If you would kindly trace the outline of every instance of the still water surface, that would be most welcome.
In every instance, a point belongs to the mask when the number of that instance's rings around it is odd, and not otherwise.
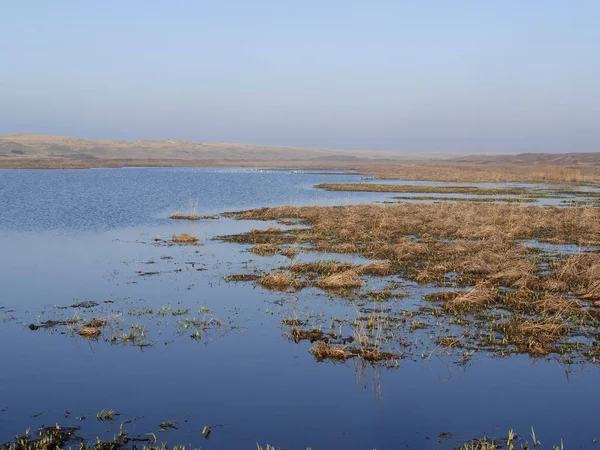
[[[542,443],[558,444],[562,438],[566,448],[589,448],[598,431],[600,370],[594,366],[569,367],[524,356],[496,359],[476,354],[468,365],[459,367],[438,354],[401,360],[398,369],[360,369],[351,364],[317,363],[307,351],[310,344],[289,342],[279,322],[293,311],[324,311],[337,316],[354,312],[347,300],[314,295],[310,290],[295,294],[270,293],[249,283],[225,283],[223,277],[274,261],[250,254],[245,246],[210,240],[214,236],[266,227],[264,223],[241,222],[225,219],[190,222],[166,220],[174,211],[195,208],[200,215],[272,205],[330,205],[383,201],[395,194],[330,192],[312,189],[318,183],[361,182],[360,175],[325,175],[239,169],[139,168],[131,169],[0,171],[0,379],[0,441],[6,441],[30,427],[55,424],[81,426],[82,436],[112,438],[122,421],[132,420],[123,426],[132,436],[155,432],[159,441],[212,449],[251,449],[269,443],[289,449],[345,449],[448,448],[479,435],[505,436],[509,428],[527,434],[532,425]],[[89,317],[123,312],[122,321],[145,323],[152,346],[142,347],[88,341],[60,328],[31,331],[27,326],[58,317]],[[211,309],[211,314],[236,328],[206,333],[198,342],[177,326],[178,316],[134,316],[143,309]],[[198,235],[203,246],[160,246],[153,240],[182,232]],[[114,423],[96,421],[96,413],[102,409],[113,409],[121,414]],[[86,300],[99,302],[98,311],[81,308],[56,309]],[[175,418],[178,428],[159,433],[159,423]],[[214,430],[207,440],[200,433],[206,424]],[[452,433],[450,439],[438,439],[440,432]]]

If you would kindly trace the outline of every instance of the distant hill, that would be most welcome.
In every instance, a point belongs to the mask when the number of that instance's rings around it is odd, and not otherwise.
[[[339,162],[350,161],[354,162],[380,160],[408,161],[427,160],[452,157],[452,154],[429,153],[423,154],[383,151],[330,150],[280,146],[269,146],[229,143],[199,143],[187,141],[167,140],[148,140],[128,141],[106,140],[87,140],[78,138],[19,133],[7,135],[0,135],[0,164],[2,159],[21,160],[77,160],[81,161],[108,160],[162,160],[228,162],[226,161],[253,162],[267,161],[276,162],[290,161]]]
[[[290,166],[295,164],[307,167],[347,167],[373,163],[384,166],[388,164],[433,162],[445,165],[466,163],[478,165],[495,164],[516,164],[564,166],[600,165],[600,152],[555,154],[545,153],[528,153],[513,155],[467,155],[463,153],[383,151],[367,150],[339,150],[229,143],[214,143],[168,140],[142,140],[132,141],[110,140],[87,140],[78,138],[20,133],[5,135],[0,135],[0,167],[118,167],[138,165],[169,166],[200,165],[269,165]]]
[[[451,159],[455,162],[466,162],[484,164],[528,164],[551,165],[565,165],[567,166],[585,164],[590,164],[595,165],[600,164],[600,152],[591,152],[587,153],[562,153],[558,154],[548,153],[525,153],[513,155],[472,155]]]

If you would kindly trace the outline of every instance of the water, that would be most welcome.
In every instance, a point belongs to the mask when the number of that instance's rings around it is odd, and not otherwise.
[[[271,293],[248,283],[225,283],[223,277],[255,267],[284,265],[285,257],[265,258],[248,253],[246,246],[211,240],[213,236],[266,227],[270,224],[229,220],[173,221],[165,218],[177,210],[195,207],[199,215],[271,205],[328,205],[380,201],[397,194],[330,192],[312,189],[313,184],[328,182],[360,182],[359,175],[295,174],[290,171],[263,171],[240,169],[138,168],[70,171],[0,171],[0,340],[0,441],[7,441],[27,428],[55,424],[81,426],[82,436],[110,438],[119,430],[119,422],[132,435],[155,433],[159,441],[209,449],[256,448],[256,442],[290,448],[339,449],[451,448],[466,439],[485,434],[503,437],[511,427],[526,434],[533,425],[543,444],[565,442],[565,448],[587,448],[595,436],[599,408],[595,391],[600,374],[596,366],[569,367],[523,356],[495,360],[477,352],[467,366],[457,366],[440,354],[417,356],[400,361],[398,369],[362,369],[352,364],[317,363],[307,351],[310,344],[289,342],[279,322],[291,314],[355,315],[351,302],[304,290],[297,294]],[[127,331],[130,324],[143,323],[152,347],[86,341],[62,327],[32,331],[26,327],[51,319],[110,315],[119,312],[124,315],[116,322]],[[190,330],[182,329],[172,311],[190,308],[189,317],[215,317],[228,325],[203,333],[199,341],[190,338]],[[157,246],[155,236],[166,237],[185,231],[199,236],[202,246]],[[95,415],[101,410],[114,409],[121,414],[114,423],[97,421]],[[97,309],[56,309],[85,300],[99,302]],[[175,418],[178,428],[160,432],[158,424]],[[213,430],[208,441],[200,433],[206,424]],[[440,432],[453,433],[450,439],[437,438]],[[418,292],[405,302],[418,302]],[[163,316],[156,313],[162,308],[171,308]],[[141,277],[139,271],[160,273]],[[151,308],[154,314],[135,315]]]

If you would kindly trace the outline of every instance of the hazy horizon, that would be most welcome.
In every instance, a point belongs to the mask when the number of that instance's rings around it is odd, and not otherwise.
[[[5,5],[0,20],[0,50],[4,56],[0,79],[0,135],[20,132],[115,140],[166,139],[322,148],[484,153],[557,152],[600,151],[600,62],[596,56],[600,33],[600,4],[593,1],[532,3],[456,1],[430,6],[423,3],[330,1],[293,4],[270,1],[212,3],[188,1],[154,4],[138,1],[89,3],[26,1]]]

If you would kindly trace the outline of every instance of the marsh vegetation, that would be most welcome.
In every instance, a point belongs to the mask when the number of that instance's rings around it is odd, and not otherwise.
[[[408,308],[369,316],[365,320],[378,323],[379,334],[386,323],[386,342],[395,343],[397,349],[409,347],[414,355],[432,350],[414,340],[409,346],[403,333],[426,328],[437,348],[459,350],[460,355],[481,350],[506,356],[512,353],[525,353],[535,356],[555,355],[565,361],[582,360],[595,362],[600,353],[596,330],[600,314],[600,252],[586,250],[587,246],[600,246],[600,212],[594,208],[544,208],[529,206],[457,203],[453,204],[402,204],[395,206],[364,205],[329,207],[286,207],[257,209],[233,214],[236,219],[261,220],[293,219],[309,226],[284,230],[275,227],[222,238],[226,240],[263,246],[294,244],[306,252],[352,253],[376,261],[365,265],[345,263],[292,263],[262,277],[257,281],[262,286],[277,290],[317,288],[355,294],[371,278],[397,277],[436,290]],[[333,340],[322,338],[310,351],[319,360],[343,360],[359,354],[356,350],[335,346]],[[522,240],[532,240],[557,246],[571,244],[582,246],[577,254],[547,253],[524,244]],[[386,298],[372,292],[367,297]]]

